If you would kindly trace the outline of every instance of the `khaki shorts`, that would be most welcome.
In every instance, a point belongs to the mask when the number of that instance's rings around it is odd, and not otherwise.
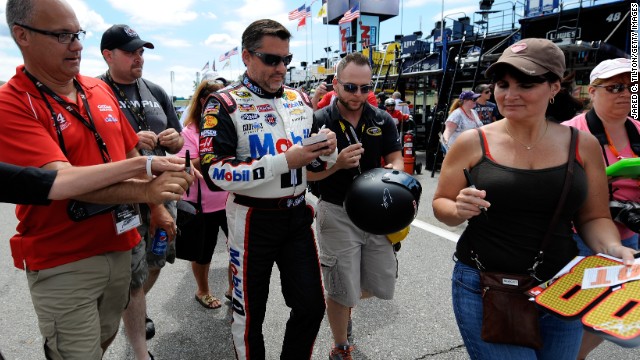
[[[343,207],[322,200],[318,202],[317,221],[317,236],[320,249],[320,261],[322,266],[324,286],[328,297],[344,306],[351,307],[357,305],[363,291],[381,299],[389,300],[393,298],[397,276],[398,263],[392,245],[384,235],[375,235],[362,231],[351,222]]]
[[[46,359],[101,359],[102,353],[101,344],[116,334],[118,330],[121,316],[129,298],[130,270],[130,251],[106,253],[52,268],[38,271],[27,271],[27,277],[33,304],[38,320],[40,331],[43,337]]]
[[[151,251],[153,238],[149,233],[150,214],[147,206],[141,207],[142,212],[143,222],[137,229],[141,237],[141,242],[132,249],[131,268],[131,287],[135,289],[141,288],[147,279],[149,272],[149,268],[154,269],[160,269],[164,267],[166,262],[175,263],[176,254],[175,241],[172,241],[168,244],[166,254],[158,256]],[[177,213],[176,201],[165,203],[165,207],[169,212],[175,221]]]

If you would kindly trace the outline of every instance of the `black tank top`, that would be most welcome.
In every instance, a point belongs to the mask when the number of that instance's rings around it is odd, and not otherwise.
[[[491,203],[487,218],[483,216],[475,216],[468,221],[468,225],[457,244],[456,255],[458,259],[469,266],[476,267],[475,263],[471,258],[472,247],[486,271],[492,271],[527,274],[527,269],[531,267],[558,203],[564,182],[567,164],[549,168],[532,170],[507,167],[493,161],[483,132],[478,129],[483,155],[479,163],[471,169],[471,176],[478,189],[486,190],[487,195],[486,200]],[[572,185],[557,224],[551,235],[550,244],[545,252],[544,263],[538,270],[540,279],[549,279],[578,254],[576,243],[572,239],[572,219],[587,197],[587,182],[585,170],[580,162],[576,160]]]

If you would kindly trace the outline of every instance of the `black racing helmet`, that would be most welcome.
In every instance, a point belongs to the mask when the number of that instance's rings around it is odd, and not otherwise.
[[[412,176],[402,171],[382,168],[375,168],[361,174],[354,180],[345,198],[344,207],[351,221],[362,230],[377,235],[385,235],[397,232],[410,225],[417,214],[419,202],[422,190],[421,184]]]

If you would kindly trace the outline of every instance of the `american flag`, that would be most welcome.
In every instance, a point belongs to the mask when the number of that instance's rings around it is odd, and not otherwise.
[[[355,19],[360,17],[360,13],[359,4],[357,4],[343,15],[343,17],[339,22],[339,24],[347,23],[350,22]]]
[[[207,62],[204,66],[201,71],[205,72],[209,70],[209,61],[207,61]]]
[[[234,47],[233,49],[227,52],[220,56],[219,61],[220,62],[222,62],[230,58],[231,56],[239,54],[238,53],[238,47]]]
[[[293,20],[305,17],[306,11],[306,4],[303,4],[303,5],[296,9],[288,13],[288,18],[289,20]]]
[[[304,16],[307,17],[311,17],[311,6],[307,6],[309,7],[306,7]]]

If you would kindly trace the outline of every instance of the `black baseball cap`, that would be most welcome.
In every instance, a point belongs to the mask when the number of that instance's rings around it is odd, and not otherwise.
[[[116,24],[107,29],[102,36],[100,47],[101,51],[105,49],[112,50],[117,48],[118,49],[131,52],[143,47],[152,49],[155,47],[152,43],[142,40],[139,36],[136,31],[127,25],[121,24]]]

